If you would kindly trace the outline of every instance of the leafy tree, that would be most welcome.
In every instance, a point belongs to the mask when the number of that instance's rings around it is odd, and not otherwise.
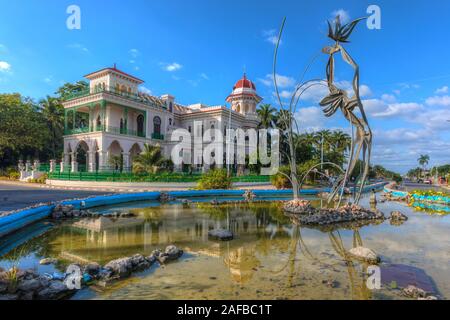
[[[81,92],[85,91],[89,89],[89,85],[86,81],[82,80],[75,83],[66,83],[57,90],[56,93],[60,100],[65,100],[69,98],[72,94]]]
[[[0,94],[0,164],[3,168],[9,165],[16,165],[19,157],[26,158],[38,157],[40,152],[44,149],[45,142],[48,141],[48,129],[42,115],[39,111],[38,106],[30,99],[22,97],[20,94]]]
[[[425,167],[429,162],[430,158],[429,155],[425,154],[421,155],[420,156],[417,161],[418,161],[420,166],[422,166],[422,170],[425,171]]]
[[[166,168],[170,166],[170,162],[163,156],[161,148],[158,146],[154,146],[149,144],[145,144],[144,149],[134,160],[132,166],[132,171],[139,174],[148,173],[152,173],[156,172],[160,168]]]
[[[276,118],[275,113],[276,115],[276,109],[274,108],[269,104],[263,104],[257,109],[257,113],[259,117],[260,121],[259,128],[270,129],[268,128],[273,128],[275,123]]]
[[[62,153],[63,147],[64,121],[64,109],[59,99],[53,97],[47,96],[46,98],[41,100],[39,103],[41,109],[42,115],[46,121],[47,126],[49,131],[49,140],[47,144],[50,148],[50,156],[54,159]]]

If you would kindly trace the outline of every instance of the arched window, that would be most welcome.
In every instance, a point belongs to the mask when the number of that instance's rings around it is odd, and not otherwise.
[[[137,132],[138,136],[144,136],[144,117],[143,115],[139,115],[137,118]]]
[[[169,118],[169,125],[172,125],[172,120],[173,119]]]
[[[161,132],[161,118],[159,116],[155,116],[153,119],[154,128],[153,132],[157,134],[160,134]]]
[[[118,93],[120,93],[120,85],[118,84],[116,84],[115,88],[115,92]]]
[[[120,120],[120,133],[124,133],[124,122],[122,118]]]

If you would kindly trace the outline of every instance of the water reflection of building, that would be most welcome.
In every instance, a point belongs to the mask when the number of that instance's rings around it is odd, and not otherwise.
[[[85,234],[83,249],[77,248],[69,242],[71,237],[65,237],[67,242],[64,246],[65,252],[77,255],[80,259],[89,255],[91,259],[96,259],[96,254],[101,256],[124,255],[139,253],[148,253],[157,248],[162,248],[170,243],[181,247],[188,253],[211,256],[220,259],[229,270],[233,281],[241,283],[250,280],[261,262],[257,259],[257,252],[267,250],[259,246],[267,246],[265,239],[273,238],[275,233],[279,236],[285,236],[286,231],[272,223],[268,216],[255,213],[255,210],[245,206],[213,206],[208,203],[200,206],[193,205],[189,208],[177,205],[171,205],[131,210],[137,217],[123,218],[108,218],[86,219],[76,222],[72,226],[79,230],[84,230]],[[208,231],[215,228],[223,228],[232,230],[238,236],[231,242],[224,242],[208,241]]]

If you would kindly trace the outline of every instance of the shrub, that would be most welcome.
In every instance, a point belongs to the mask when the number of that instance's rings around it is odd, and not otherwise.
[[[20,177],[20,173],[13,167],[8,167],[6,171],[6,175],[12,180],[18,180]]]
[[[47,174],[43,174],[43,175],[36,179],[29,179],[28,182],[32,183],[45,184],[47,179],[48,179],[48,175]]]
[[[232,181],[230,177],[227,176],[227,171],[224,169],[213,169],[204,174],[203,174],[199,181],[198,180],[197,189],[230,189],[232,185]]]
[[[278,173],[272,176],[271,177],[271,181],[272,185],[276,187],[278,189],[287,189],[292,188],[291,182],[289,180],[286,176],[280,173]],[[290,168],[287,166],[283,166],[279,168],[279,172],[281,172],[285,174],[290,175]]]

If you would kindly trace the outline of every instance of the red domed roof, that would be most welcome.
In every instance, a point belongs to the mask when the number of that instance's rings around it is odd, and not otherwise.
[[[238,88],[249,88],[255,90],[256,90],[256,87],[254,83],[246,78],[246,74],[244,72],[243,78],[237,81],[233,88],[233,90],[237,89]]]

